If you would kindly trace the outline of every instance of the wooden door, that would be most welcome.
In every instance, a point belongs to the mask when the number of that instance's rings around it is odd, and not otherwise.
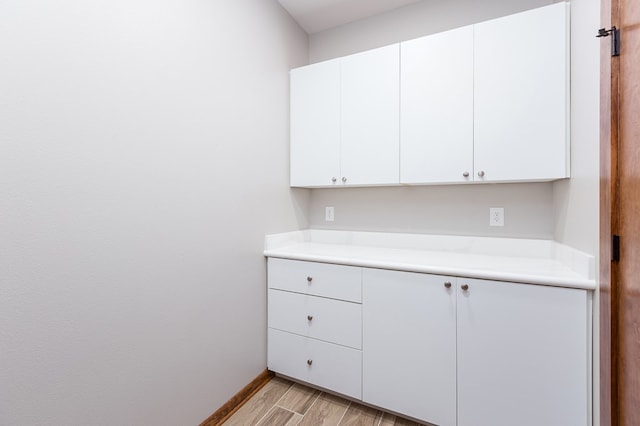
[[[621,29],[621,45],[620,56],[611,58],[610,38],[603,39],[601,61],[601,235],[600,261],[601,329],[601,426],[634,426],[640,424],[640,144],[640,55],[640,3],[636,0],[602,0],[602,27],[609,28],[613,25]],[[611,261],[612,244],[611,239],[612,233],[620,236],[619,261]]]

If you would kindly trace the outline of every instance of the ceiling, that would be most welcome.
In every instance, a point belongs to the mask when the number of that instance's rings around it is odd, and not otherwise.
[[[420,1],[421,0],[277,0],[299,24],[307,33],[311,34],[361,19],[365,18]]]

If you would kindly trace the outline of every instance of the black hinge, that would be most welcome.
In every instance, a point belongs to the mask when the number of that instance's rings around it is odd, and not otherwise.
[[[620,260],[620,236],[616,234],[612,235],[612,242],[611,253],[612,261],[616,262]]]
[[[611,29],[607,30],[604,28],[600,28],[596,37],[605,37],[612,36],[611,43],[611,57],[620,56],[620,30],[613,26]]]

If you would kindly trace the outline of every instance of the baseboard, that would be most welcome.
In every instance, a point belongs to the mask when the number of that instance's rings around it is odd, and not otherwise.
[[[274,377],[276,374],[266,369],[261,373],[204,421],[199,426],[217,426],[222,424],[230,417],[247,401]]]

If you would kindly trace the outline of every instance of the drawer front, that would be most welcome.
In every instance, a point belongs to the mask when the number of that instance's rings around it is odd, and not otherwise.
[[[273,328],[357,349],[361,349],[362,339],[362,304],[289,292],[280,290],[270,289],[268,293],[268,327]]]
[[[268,368],[278,373],[343,394],[361,400],[362,378],[362,355],[361,351],[269,328],[268,335]]]
[[[268,258],[268,284],[269,288],[285,290],[343,300],[355,302],[361,302],[362,296],[362,269],[357,267],[273,258]]]

